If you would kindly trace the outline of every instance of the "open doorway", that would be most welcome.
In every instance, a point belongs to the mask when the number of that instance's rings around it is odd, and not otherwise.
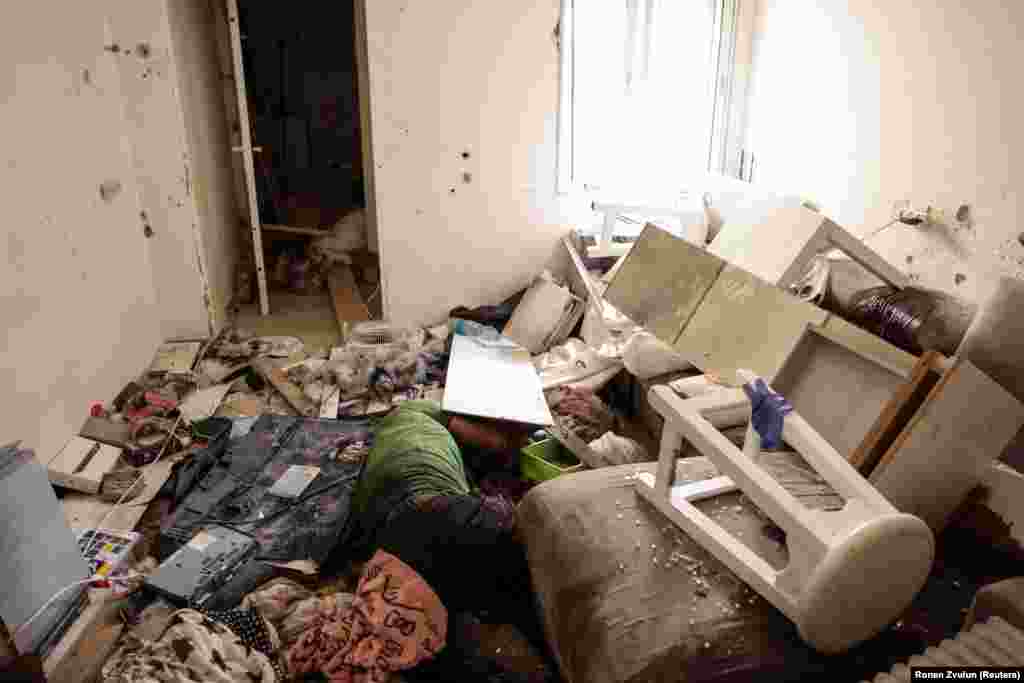
[[[331,321],[381,318],[380,264],[368,241],[363,115],[369,108],[361,105],[359,38],[357,0],[335,2],[264,3],[251,0],[213,0],[225,3],[232,47],[236,91],[242,175],[245,181],[245,232],[236,325],[267,333],[272,320],[286,318],[290,326],[324,326],[324,335],[329,337]]]

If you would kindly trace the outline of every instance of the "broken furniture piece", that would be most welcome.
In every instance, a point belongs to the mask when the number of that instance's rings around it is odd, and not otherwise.
[[[845,336],[861,338],[850,343],[851,347],[872,347],[872,355],[888,359],[887,365],[895,363],[912,367],[912,357],[867,333],[857,334],[854,327],[814,305],[800,300],[761,275],[746,270],[649,224],[624,260],[603,296],[616,308],[663,341],[701,370],[716,374],[723,383],[738,386],[735,371],[744,366],[769,381],[773,379],[808,324],[832,328]],[[877,262],[871,267],[883,269]]]
[[[891,286],[901,289],[909,285],[909,279],[854,236],[823,215],[802,207],[786,207],[778,209],[756,224],[730,224],[719,233],[709,247],[710,252],[772,284],[787,290],[801,279],[815,257],[822,252],[837,249]]]
[[[652,388],[651,402],[665,419],[657,477],[640,476],[635,490],[737,574],[796,624],[803,639],[823,653],[842,652],[876,634],[898,616],[925,583],[935,551],[931,530],[918,518],[900,512],[873,487],[795,411],[786,416],[781,435],[846,502],[841,511],[810,510],[758,465],[761,441],[754,429],[749,429],[743,453],[717,430],[748,418],[749,402],[739,389],[714,392],[684,401],[665,386]],[[692,505],[694,501],[732,490],[736,485],[785,532],[790,564],[779,572]],[[726,476],[682,486],[673,486],[677,448],[684,437],[712,461]],[[775,387],[784,397],[789,385]]]
[[[869,475],[870,482],[897,508],[920,517],[937,533],[944,528],[950,517],[972,488],[977,485],[1024,423],[1024,405],[1006,390],[964,358],[958,358],[931,389]]]
[[[84,438],[75,435],[56,456],[47,463],[47,471],[50,481],[55,485],[91,494],[99,493],[104,476],[115,469],[123,449]]]

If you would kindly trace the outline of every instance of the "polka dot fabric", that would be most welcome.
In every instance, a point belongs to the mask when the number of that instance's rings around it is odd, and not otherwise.
[[[240,608],[220,611],[210,611],[199,609],[204,615],[225,625],[240,638],[246,646],[264,654],[269,658],[280,681],[285,680],[284,670],[278,661],[276,655],[277,646],[266,621],[255,610]]]

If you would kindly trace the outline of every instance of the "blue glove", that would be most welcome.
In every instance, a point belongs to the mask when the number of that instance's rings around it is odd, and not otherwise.
[[[770,449],[778,448],[782,443],[782,433],[784,416],[793,410],[792,406],[780,395],[770,390],[762,378],[757,378],[751,383],[744,384],[743,389],[751,402],[752,410],[751,421],[756,431],[761,438],[763,448]]]

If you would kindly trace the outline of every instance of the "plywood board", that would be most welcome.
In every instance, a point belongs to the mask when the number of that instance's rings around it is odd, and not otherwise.
[[[734,266],[726,266],[675,343],[675,349],[705,373],[713,373],[724,383],[734,386],[741,384],[735,373],[739,369],[749,369],[768,381],[772,380],[809,324],[822,325],[828,316],[827,312],[811,304],[806,303]]]
[[[1024,422],[1024,405],[968,361],[959,359],[934,387],[921,407],[875,468],[870,480],[897,509],[919,516],[937,532],[944,527],[950,515],[974,486],[979,482],[984,471],[999,455]]]
[[[328,284],[331,298],[337,320],[343,335],[347,335],[347,329],[351,324],[370,320],[369,311],[361,296],[350,266],[338,264],[334,266],[328,274]]]
[[[674,344],[681,331],[695,313],[726,264],[722,260],[663,230],[651,225],[647,225],[623,262],[603,296],[624,314],[666,343]]]
[[[810,328],[796,347],[775,378],[772,387],[786,397],[796,410],[840,455],[849,460],[860,445],[893,395],[905,381],[904,374],[895,372],[871,357],[845,346],[841,339],[828,336],[821,330]]]
[[[894,393],[881,412],[862,442],[855,450],[849,459],[852,465],[864,476],[869,476],[880,460],[909,422],[934,386],[941,378],[942,370],[938,363],[942,355],[932,350],[922,355],[915,366],[910,377]]]
[[[455,413],[544,426],[552,426],[553,420],[542,390],[540,379],[532,363],[529,352],[519,347],[496,346],[472,337],[455,335],[453,339],[442,406],[444,410]]]

